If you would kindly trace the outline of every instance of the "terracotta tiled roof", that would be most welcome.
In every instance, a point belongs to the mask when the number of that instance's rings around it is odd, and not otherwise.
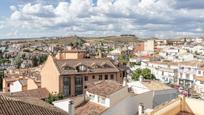
[[[91,84],[88,85],[87,91],[91,93],[105,97],[106,97],[119,90],[123,88],[122,84],[119,83],[113,80],[105,80],[103,81],[102,81]]]
[[[152,90],[159,90],[172,89],[171,87],[167,86],[167,85],[162,83],[158,81],[151,80],[148,80],[144,81],[141,83],[149,89]]]
[[[6,93],[2,94],[10,97],[33,97],[41,99],[44,99],[48,97],[49,95],[49,93],[47,89],[45,88],[37,88],[39,89],[28,90],[19,92],[11,93]]]
[[[89,101],[90,102],[85,103],[80,106],[76,108],[76,115],[99,115],[108,108],[105,107],[100,105]]]
[[[204,76],[196,76],[195,79],[199,81],[204,81]]]
[[[51,105],[44,102],[38,99],[34,100],[36,102],[38,102],[42,105],[40,106],[33,104],[29,103],[28,104],[26,100],[26,102],[19,99],[3,96],[1,94],[0,99],[0,114],[3,115],[67,115],[69,114],[65,112],[56,108]],[[30,99],[32,100],[31,97]]]
[[[182,62],[179,62],[179,65],[191,66],[204,67],[204,61],[186,61]]]
[[[65,59],[59,60],[55,59],[55,63],[61,75],[73,74],[77,74],[92,73],[96,73],[113,72],[117,72],[119,71],[117,67],[108,59]],[[80,65],[83,65],[88,69],[84,72],[78,72],[76,68],[76,67]],[[105,63],[106,66],[100,67],[95,68],[91,66],[94,62],[97,65],[103,65]],[[65,69],[65,64],[68,68],[69,69]]]
[[[173,65],[177,66],[179,64],[176,62],[167,62],[155,61],[151,61],[153,62],[148,62],[152,64],[167,65]]]
[[[176,114],[177,115],[194,115],[196,114],[184,111],[181,111]]]
[[[87,51],[85,50],[77,50],[71,49],[73,50],[68,50],[60,51],[63,53],[85,53]]]

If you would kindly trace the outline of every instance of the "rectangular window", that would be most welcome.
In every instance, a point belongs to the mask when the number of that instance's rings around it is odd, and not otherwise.
[[[95,96],[95,95],[90,94],[89,96],[90,100],[94,100]]]
[[[78,76],[76,77],[75,78],[75,95],[78,95],[83,94],[83,77],[79,76]]]
[[[198,71],[198,74],[201,74],[201,71]]]
[[[92,79],[95,79],[95,76],[93,74]]]
[[[71,90],[71,81],[69,77],[64,77],[63,80],[63,85],[64,83],[63,88],[64,96],[69,96],[71,92],[70,88]]]
[[[102,75],[99,75],[99,80],[102,80]]]
[[[105,80],[108,80],[108,75],[105,75]]]
[[[111,75],[111,79],[114,79],[114,75],[112,73]]]
[[[85,76],[85,81],[88,81],[88,76]]]

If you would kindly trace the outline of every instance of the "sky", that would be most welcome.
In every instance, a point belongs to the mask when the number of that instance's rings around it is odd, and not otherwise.
[[[71,35],[88,36],[104,36],[126,34],[134,34],[139,37],[149,37],[168,38],[172,38],[180,36],[204,36],[204,0],[0,0],[0,39],[13,38],[28,38],[33,37],[56,36],[67,36]]]

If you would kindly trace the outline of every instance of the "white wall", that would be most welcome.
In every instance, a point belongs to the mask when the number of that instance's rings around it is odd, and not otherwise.
[[[103,106],[110,107],[110,99],[106,97],[102,97],[91,93],[87,91],[86,93],[87,97],[91,100],[89,101],[99,104]],[[105,102],[103,103],[99,102],[99,98],[104,98],[105,100]],[[92,97],[94,98],[90,98],[91,96],[90,95],[94,96]]]
[[[67,99],[65,100],[57,101],[53,102],[54,106],[59,108],[69,113],[69,101],[71,101]]]
[[[12,82],[10,85],[10,92],[12,93],[13,92],[17,92],[22,91],[22,86],[20,82],[18,81],[14,81],[16,82]]]
[[[137,113],[138,109],[138,105],[141,103],[143,103],[143,105],[147,108],[152,108],[153,93],[151,92],[147,92],[142,94],[136,95],[131,95],[121,101],[115,105],[103,112],[101,115],[135,115]]]
[[[143,105],[145,110],[147,108],[152,108],[159,105],[159,104],[164,103],[171,100],[176,98],[177,96],[175,92],[176,92],[175,90],[171,89],[171,90],[153,91],[151,91],[143,93],[136,95],[131,95],[131,94],[126,98],[125,98],[121,101],[115,105],[111,106],[112,107],[108,109],[101,114],[104,115],[135,115],[138,111],[138,106],[141,102]]]

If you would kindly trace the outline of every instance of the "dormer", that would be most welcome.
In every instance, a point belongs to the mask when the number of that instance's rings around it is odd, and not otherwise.
[[[79,72],[86,72],[88,69],[89,68],[85,65],[80,63],[76,65],[76,70]]]
[[[66,62],[63,66],[62,64],[63,69],[66,70],[74,70],[74,68],[69,66]]]

